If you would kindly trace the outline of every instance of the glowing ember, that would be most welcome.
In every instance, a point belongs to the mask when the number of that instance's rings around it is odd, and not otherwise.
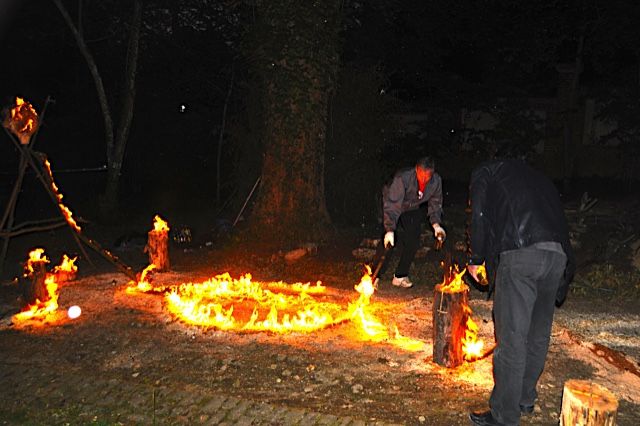
[[[5,119],[4,126],[14,134],[19,139],[21,144],[24,145],[28,144],[31,137],[36,131],[38,124],[38,116],[34,108],[30,103],[25,101],[20,97],[16,97],[16,101],[15,105]]]
[[[161,219],[159,215],[155,215],[154,220],[154,231],[157,232],[168,232],[169,230],[168,223],[162,219]]]
[[[81,314],[81,308],[75,304],[68,309],[67,314],[70,319],[74,319],[78,318]]]
[[[59,208],[63,214],[66,220],[78,233],[81,229],[79,225],[76,222],[70,209],[65,206],[62,202],[63,197],[54,181],[53,176],[51,169],[51,166],[48,160],[45,160],[44,165],[47,172],[50,178],[52,189],[57,199]]]

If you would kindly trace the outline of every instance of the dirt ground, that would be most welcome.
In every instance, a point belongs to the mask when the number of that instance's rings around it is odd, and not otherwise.
[[[444,252],[425,249],[412,267],[413,289],[392,288],[388,271],[371,300],[370,309],[382,323],[421,343],[420,348],[408,348],[392,340],[372,341],[362,337],[350,321],[313,333],[228,332],[184,324],[169,313],[162,294],[128,294],[129,278],[100,261],[95,269],[80,261],[79,279],[59,286],[59,310],[46,320],[19,322],[11,318],[22,306],[18,280],[5,279],[0,287],[0,423],[9,424],[235,424],[233,418],[217,419],[205,401],[219,395],[335,416],[335,424],[350,424],[344,418],[369,424],[466,425],[469,410],[485,407],[492,386],[491,356],[450,370],[432,362],[432,305],[434,286],[443,279],[439,264]],[[578,245],[580,271],[567,303],[557,311],[546,368],[539,382],[539,398],[533,415],[523,417],[522,425],[558,425],[563,385],[569,379],[586,379],[605,386],[619,398],[618,425],[640,425],[640,311],[637,307],[640,281],[620,283],[621,277],[638,278],[629,267],[633,238],[617,246],[610,241],[624,241],[627,235],[639,235],[632,210],[638,202],[631,198],[622,205],[602,201],[588,212],[578,215],[579,205],[567,205]],[[364,236],[360,231],[346,230],[339,242],[326,245],[294,262],[286,262],[282,253],[265,252],[249,243],[223,247],[204,239],[189,246],[171,246],[172,271],[153,276],[155,285],[170,285],[199,281],[227,271],[235,278],[250,272],[254,281],[315,282],[319,280],[330,290],[322,299],[345,307],[359,296],[354,289],[363,274],[363,261],[352,254]],[[490,347],[493,341],[490,303],[483,294],[471,289],[470,304],[481,336]],[[140,247],[134,245],[116,253],[139,272],[147,260]],[[448,230],[451,251],[460,246],[464,234],[462,217],[449,217]],[[259,412],[244,424],[289,424],[284,417],[263,421]],[[53,248],[64,237],[52,232],[38,238]],[[606,285],[596,281],[605,267],[619,280]],[[80,305],[83,315],[71,321],[65,314],[70,305]],[[630,212],[628,216],[616,214],[617,221],[607,221],[611,210]],[[22,250],[34,241],[13,245],[11,250]],[[110,230],[104,230],[101,238],[108,239]],[[16,264],[18,255],[8,261]]]

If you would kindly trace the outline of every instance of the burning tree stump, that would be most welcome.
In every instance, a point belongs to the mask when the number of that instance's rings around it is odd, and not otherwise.
[[[438,364],[449,368],[458,366],[463,363],[464,357],[462,346],[462,341],[465,335],[466,325],[468,318],[468,287],[464,286],[454,291],[447,291],[444,284],[440,284],[435,287],[433,307],[433,360]]]
[[[145,250],[149,256],[149,263],[154,264],[157,271],[166,271],[170,269],[170,261],[168,251],[168,232],[164,231],[157,231],[153,230],[148,233],[148,241]]]
[[[616,422],[618,403],[617,398],[607,389],[597,384],[591,382],[580,380],[568,380],[564,386],[562,401],[562,409],[560,422],[560,426],[614,426]]]
[[[36,304],[36,301],[45,302],[50,299],[46,284],[46,279],[47,273],[46,268],[47,260],[29,261],[29,262],[29,272],[25,276],[23,291],[23,293],[25,300],[28,305],[32,305]]]
[[[166,271],[170,269],[170,265],[168,245],[169,235],[169,228],[166,222],[156,215],[154,221],[154,229],[148,232],[148,241],[144,251],[148,253],[149,257],[149,263],[156,266],[156,271]]]

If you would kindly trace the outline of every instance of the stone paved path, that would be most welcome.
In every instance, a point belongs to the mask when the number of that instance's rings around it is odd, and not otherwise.
[[[63,378],[52,371],[40,370],[40,366],[30,365],[40,371],[37,380],[29,379],[20,382],[19,377],[28,377],[29,365],[0,360],[0,383],[12,385],[1,389],[0,425],[72,425],[97,424],[120,425],[181,425],[185,424],[273,426],[277,425],[372,426],[385,426],[393,424],[382,421],[339,416],[306,409],[294,408],[220,394],[213,394],[201,386],[177,384],[156,386],[142,381],[137,384],[128,379],[90,377],[88,381],[81,371],[70,371]]]

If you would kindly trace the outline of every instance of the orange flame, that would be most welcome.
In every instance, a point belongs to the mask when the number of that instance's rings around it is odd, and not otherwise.
[[[60,264],[54,267],[53,272],[56,274],[62,272],[69,272],[73,273],[77,272],[78,268],[75,264],[77,257],[72,258],[74,259],[69,258],[66,254],[63,254],[62,260]]]
[[[40,262],[49,263],[49,259],[44,255],[44,249],[40,248],[36,248],[29,253],[29,257],[25,266],[25,271],[24,275],[29,276],[35,272],[34,264]]]
[[[75,264],[77,257],[72,258],[74,259],[69,258],[66,254],[63,254],[62,260],[60,264],[54,267],[52,273],[56,276],[56,280],[61,283],[75,279],[78,268]]]
[[[47,300],[43,301],[37,299],[33,304],[29,305],[12,317],[17,321],[22,321],[34,318],[43,318],[55,312],[58,308],[58,289],[61,275],[77,272],[78,268],[74,263],[77,258],[71,259],[64,253],[62,263],[54,267],[53,272],[50,273],[46,272],[44,282],[47,293]],[[35,265],[38,263],[45,264],[50,262],[44,254],[44,249],[40,248],[36,248],[29,253],[29,257],[26,263],[24,275],[28,279],[36,270]]]
[[[37,298],[34,304],[28,306],[20,312],[14,315],[13,318],[18,321],[22,321],[38,317],[44,317],[56,311],[58,307],[58,295],[57,293],[58,285],[53,274],[47,274],[45,280],[46,289],[49,299],[43,303]]]
[[[21,144],[24,145],[28,144],[31,137],[36,131],[38,124],[38,116],[34,108],[29,102],[25,102],[22,98],[16,96],[16,101],[15,105],[10,112],[10,116],[7,116],[3,125],[19,138]]]
[[[483,353],[484,342],[482,340],[478,340],[478,334],[479,328],[472,318],[472,311],[469,306],[465,306],[465,310],[468,315],[466,325],[465,336],[461,339],[462,343],[462,348],[464,359],[468,361],[473,361],[482,357]]]
[[[479,328],[472,318],[472,311],[469,305],[465,305],[463,308],[466,315],[465,334],[461,339],[462,349],[464,359],[468,361],[472,361],[482,357],[482,351],[484,344],[483,340],[478,340],[478,334]],[[443,281],[439,286],[440,291],[449,293],[468,292],[470,288],[463,282],[462,277],[465,272],[464,268],[461,273],[456,266],[451,269],[449,275],[445,274]],[[446,282],[448,277],[450,282]]]
[[[62,201],[63,196],[59,192],[58,188],[54,181],[50,163],[48,160],[45,160],[45,168],[50,178],[52,189],[57,199],[59,208],[63,214],[66,220],[76,231],[80,232],[81,228],[76,222],[70,209],[63,204]]]
[[[136,285],[128,288],[127,293],[146,292],[166,292],[165,299],[169,312],[188,324],[225,330],[246,331],[266,331],[278,333],[303,332],[309,333],[347,322],[355,323],[358,335],[363,338],[378,341],[386,340],[393,344],[415,351],[425,346],[423,342],[401,336],[396,330],[396,334],[390,338],[387,327],[370,311],[370,299],[375,290],[372,281],[370,267],[366,266],[366,271],[360,282],[355,288],[359,295],[358,299],[348,304],[346,308],[338,303],[317,300],[314,296],[321,295],[326,296],[327,290],[319,280],[315,285],[301,283],[289,284],[281,282],[253,282],[250,274],[246,274],[237,279],[232,279],[228,272],[199,283],[185,283],[175,286],[164,287],[151,285],[146,275],[155,267],[151,265],[143,271]]]
[[[13,317],[16,321],[21,321],[37,317],[44,317],[57,310],[58,306],[58,296],[57,292],[58,286],[54,274],[46,273],[44,282],[47,293],[48,299],[44,301],[37,299],[33,304],[29,305]],[[36,248],[29,253],[29,257],[25,266],[25,277],[31,276],[35,271],[35,267],[36,263],[45,264],[50,262],[44,254],[44,249],[40,248]]]
[[[157,232],[168,232],[169,230],[168,223],[162,219],[161,219],[159,215],[155,215],[154,220],[154,231]]]
[[[449,277],[450,281],[446,282],[448,277],[446,275],[443,281],[440,285],[440,291],[450,293],[455,293],[467,291],[469,290],[469,287],[463,282],[462,277],[465,271],[460,272],[456,265],[450,272]]]

